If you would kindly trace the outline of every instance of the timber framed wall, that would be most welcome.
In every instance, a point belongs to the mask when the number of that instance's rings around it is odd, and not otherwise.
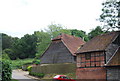
[[[106,81],[106,69],[103,67],[106,61],[106,55],[104,51],[100,51],[98,52],[90,52],[77,55],[77,63],[76,78],[78,79],[85,80],[83,79],[90,81],[93,79],[95,80],[96,79],[98,81]]]
[[[90,53],[86,53],[77,55],[77,67],[92,67],[103,66],[105,62],[106,57],[105,59],[105,53],[103,52],[92,52]]]

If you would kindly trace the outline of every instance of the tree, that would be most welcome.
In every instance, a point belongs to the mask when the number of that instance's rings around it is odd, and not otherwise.
[[[15,60],[16,58],[16,54],[14,52],[13,46],[15,42],[16,44],[16,40],[20,38],[8,36],[7,34],[2,33],[2,53],[3,57],[5,57],[9,56],[10,59]]]
[[[41,29],[41,31],[37,31],[33,33],[36,35],[37,39],[36,52],[37,50],[36,57],[37,58],[39,58],[47,48],[49,45],[51,41],[51,37],[47,32],[43,32]]]
[[[71,31],[71,35],[73,35],[77,37],[81,37],[83,40],[88,41],[89,40],[88,36],[87,36],[85,31],[75,29],[71,29],[73,30],[69,30]]]
[[[12,49],[14,53],[17,57],[18,58],[22,59],[29,58],[34,58],[36,53],[37,37],[33,34],[31,35],[27,34],[25,35],[23,35],[25,36],[20,39],[15,38],[14,40],[15,40],[12,46]]]
[[[30,57],[34,58],[36,53],[37,37],[33,34],[31,35],[27,34],[25,35],[23,35],[25,36],[21,38],[18,44],[20,44],[17,46],[19,46],[18,50],[19,49],[21,53],[19,57],[19,58],[23,59],[26,58],[30,58],[28,57],[32,58]]]
[[[102,14],[100,16],[100,20],[99,18],[100,22],[103,22],[103,28],[107,30],[113,29],[111,30],[118,29],[119,31],[120,27],[120,1],[118,0],[108,0],[101,5],[103,5]]]
[[[69,35],[73,35],[74,33],[74,36],[83,38],[86,42],[87,41],[89,40],[87,36],[85,31],[74,29],[69,29],[63,28],[65,27],[59,24],[52,24],[47,26],[49,27],[46,29],[46,31],[49,35],[50,33],[51,38],[55,38],[56,37],[62,33],[69,34]]]
[[[3,54],[4,58],[8,58],[8,60],[10,58],[12,60],[16,60],[16,56],[13,51],[12,49],[5,49],[3,52]],[[9,55],[9,58],[8,57]]]
[[[90,40],[91,39],[96,36],[101,34],[105,33],[100,26],[97,26],[94,30],[93,28],[89,34],[88,32],[88,36]]]
[[[57,37],[60,33],[71,34],[70,30],[64,28],[62,25],[58,24],[53,24],[53,22],[50,26],[49,24],[47,29],[44,30],[52,37],[50,38],[54,38]]]
[[[6,49],[7,48],[11,48],[12,46],[13,41],[11,36],[9,36],[6,34],[2,33],[2,50]]]
[[[16,37],[15,39],[14,37],[14,41],[12,45],[12,48],[11,48],[16,56],[16,58],[19,58],[20,54],[22,54],[23,51],[22,50],[21,51],[22,47],[20,43],[20,40],[22,40]]]

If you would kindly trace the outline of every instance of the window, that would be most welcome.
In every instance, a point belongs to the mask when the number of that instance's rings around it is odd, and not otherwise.
[[[91,54],[85,54],[85,58],[86,60],[90,60],[91,58]]]
[[[74,56],[74,61],[76,61],[76,56]]]
[[[70,79],[70,78],[63,76],[62,76],[59,78],[66,79]]]

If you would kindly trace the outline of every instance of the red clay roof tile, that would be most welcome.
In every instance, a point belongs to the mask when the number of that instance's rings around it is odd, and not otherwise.
[[[69,50],[72,54],[72,55],[76,55],[74,53],[76,52],[78,48],[80,48],[84,43],[85,45],[85,41],[83,41],[80,37],[76,37],[71,35],[65,34],[62,33],[62,34],[53,39],[52,40],[52,41],[61,40],[64,44]]]

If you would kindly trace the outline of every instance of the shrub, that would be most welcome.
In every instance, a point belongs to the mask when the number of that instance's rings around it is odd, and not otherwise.
[[[31,72],[32,66],[28,66],[27,69],[30,73],[30,70]]]
[[[2,59],[10,60],[9,56],[7,56],[9,55],[5,53],[3,54],[2,55]]]
[[[11,60],[12,64],[12,69],[21,69],[23,65],[29,65],[26,63],[32,63],[33,59],[24,59],[20,60],[22,59],[18,59],[16,60]]]
[[[42,73],[30,72],[29,75],[35,76],[40,78],[44,77],[44,75],[46,74]]]
[[[3,52],[3,53],[8,55],[11,60],[16,60],[16,56],[13,51],[12,49],[5,49]]]
[[[2,81],[10,81],[11,79],[12,71],[10,62],[6,60],[3,60],[2,63]]]
[[[37,64],[36,65],[40,64],[40,60],[39,59],[35,59],[33,62],[33,64]]]

